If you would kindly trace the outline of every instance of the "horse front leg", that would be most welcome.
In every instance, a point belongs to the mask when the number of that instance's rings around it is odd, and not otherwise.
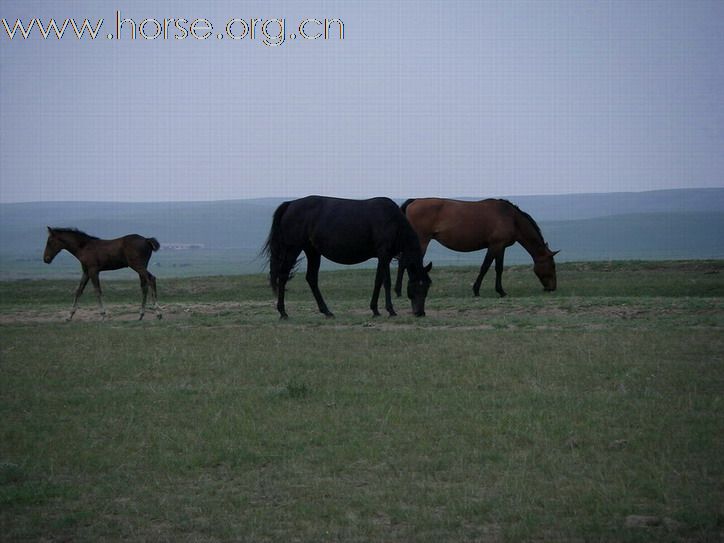
[[[375,317],[380,315],[378,308],[378,302],[380,289],[382,285],[384,273],[383,268],[383,263],[381,257],[378,261],[378,264],[375,277],[375,281],[372,296],[370,303],[370,307]]]
[[[501,297],[505,297],[507,294],[504,290],[502,286],[502,278],[504,259],[504,254],[506,250],[502,249],[495,259],[495,268],[496,276],[495,289]]]
[[[397,316],[392,304],[391,291],[391,278],[389,266],[392,258],[386,257],[378,257],[378,264],[375,279],[375,284],[370,304],[370,308],[375,316],[379,316],[378,303],[380,289],[384,284],[385,294],[385,307],[390,316]]]
[[[88,281],[89,277],[88,273],[83,269],[83,274],[81,279],[79,285],[76,290],[72,307],[70,313],[66,319],[66,321],[71,321],[77,309],[78,301],[83,292]]]
[[[389,260],[385,263],[384,268],[383,284],[385,291],[385,297],[386,309],[391,317],[397,315],[393,307],[391,293],[391,281],[390,264]]]
[[[481,284],[485,275],[490,267],[494,259],[493,251],[489,248],[486,253],[478,275],[473,285],[473,292],[475,297],[479,296],[479,292]]]
[[[321,262],[321,256],[319,253],[311,251],[305,251],[307,258],[307,266],[306,279],[316,301],[320,312],[322,313],[328,318],[335,317],[329,309],[322,296],[318,286],[318,274]]]

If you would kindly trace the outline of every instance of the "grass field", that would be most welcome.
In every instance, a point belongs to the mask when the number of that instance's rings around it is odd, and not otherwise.
[[[508,268],[503,277],[509,297],[499,300],[488,277],[478,299],[471,296],[474,268],[435,268],[425,319],[412,318],[407,300],[397,299],[398,318],[372,318],[368,309],[373,270],[323,272],[319,284],[336,319],[319,316],[302,273],[290,283],[287,322],[280,322],[263,275],[158,280],[165,319],[136,322],[140,292],[136,281],[103,280],[110,320],[100,322],[90,286],[72,323],[64,323],[76,281],[0,282],[0,540],[79,541],[721,541],[724,526],[724,261],[560,264],[557,293],[545,294],[528,266]]]

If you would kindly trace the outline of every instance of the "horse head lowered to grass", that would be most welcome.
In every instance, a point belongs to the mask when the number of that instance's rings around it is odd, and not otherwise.
[[[488,249],[473,287],[473,294],[478,297],[482,280],[494,260],[496,278],[495,289],[501,297],[506,295],[501,282],[505,249],[517,242],[530,254],[534,262],[534,272],[546,291],[554,291],[557,287],[556,271],[554,257],[559,251],[551,251],[544,239],[540,228],[532,217],[507,200],[489,199],[478,201],[463,201],[438,198],[408,199],[401,207],[411,225],[418,235],[423,255],[432,239],[453,251],[467,252]],[[400,261],[395,289],[398,296],[401,292],[404,263]]]
[[[318,286],[318,274],[322,255],[337,263],[349,265],[360,263],[375,257],[378,262],[370,308],[375,316],[379,315],[378,300],[381,287],[385,288],[385,307],[391,317],[396,314],[392,304],[389,264],[398,255],[409,275],[408,294],[414,315],[425,316],[425,301],[431,282],[428,274],[433,264],[423,265],[423,255],[417,235],[397,205],[389,198],[374,198],[366,200],[353,200],[316,196],[310,196],[296,200],[282,203],[274,213],[270,232],[263,250],[269,261],[271,287],[277,295],[277,308],[282,319],[288,318],[285,307],[285,288],[301,252],[305,253],[307,260],[306,278],[320,311],[328,317],[333,317],[322,296]]]

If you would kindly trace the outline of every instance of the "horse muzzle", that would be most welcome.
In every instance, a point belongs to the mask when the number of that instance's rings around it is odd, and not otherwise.
[[[46,264],[50,264],[52,262],[52,258],[44,255],[43,260]]]

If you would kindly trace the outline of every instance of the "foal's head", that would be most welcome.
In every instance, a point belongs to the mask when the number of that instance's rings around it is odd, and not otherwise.
[[[65,248],[65,244],[51,227],[47,227],[48,231],[48,237],[44,253],[43,259],[46,264],[50,264],[55,257],[61,250]]]
[[[413,313],[417,316],[425,316],[425,301],[429,288],[431,284],[431,280],[428,274],[432,267],[432,262],[426,266],[419,269],[419,273],[415,273],[413,268],[409,268],[409,280],[407,290],[407,295],[411,302]]]

